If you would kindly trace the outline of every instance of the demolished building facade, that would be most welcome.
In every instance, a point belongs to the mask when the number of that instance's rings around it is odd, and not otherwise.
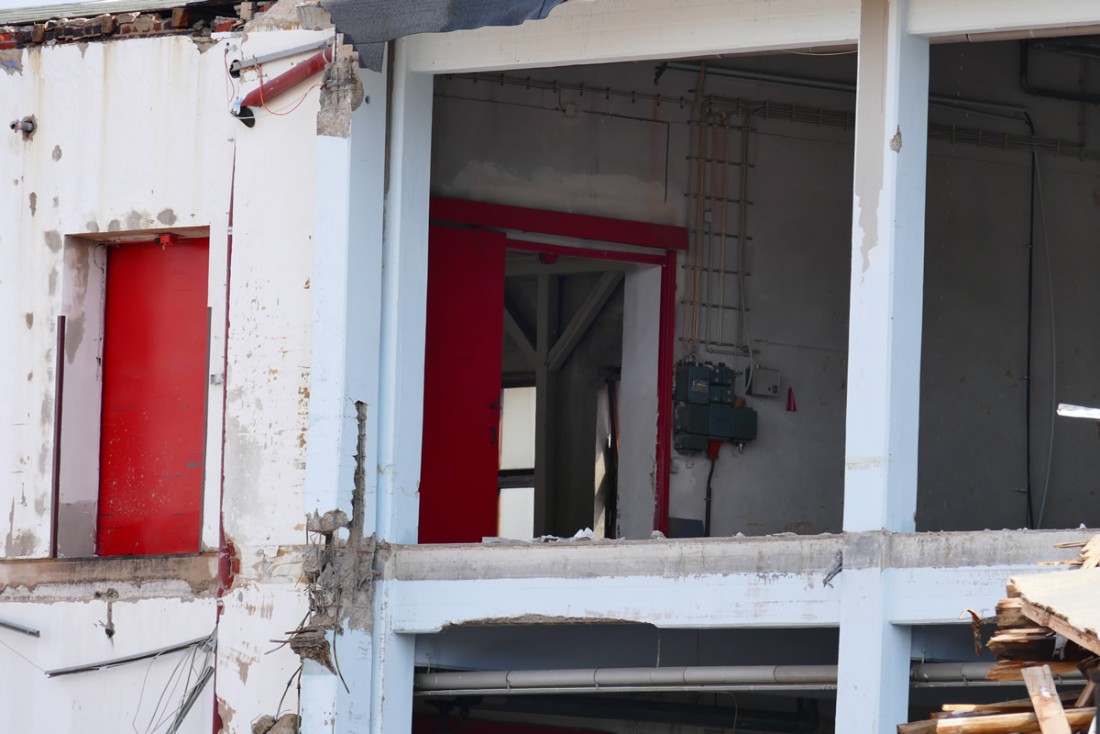
[[[543,731],[556,725],[619,732],[791,731],[888,732],[937,695],[974,683],[968,607],[990,617],[1006,578],[1051,557],[1051,544],[1088,538],[1099,461],[1091,422],[1058,423],[1055,399],[1095,404],[1094,242],[1100,199],[1094,66],[1100,11],[1079,2],[877,0],[500,2],[494,16],[396,22],[402,3],[299,4],[283,2],[0,12],[0,111],[12,125],[0,149],[0,335],[8,346],[0,391],[0,505],[9,513],[0,573],[0,685],[11,731],[253,731],[254,723],[300,714],[301,731]],[[461,349],[496,339],[491,389],[534,388],[530,460],[503,466],[500,393],[484,398],[486,416],[447,401],[472,390]],[[689,424],[677,368],[722,363],[738,375],[706,374],[712,416],[752,409],[753,428]],[[160,380],[189,358],[204,388],[190,403],[168,388],[175,423],[140,422],[165,404]],[[490,287],[504,309],[460,334],[433,325]],[[530,489],[525,542],[479,542],[504,534],[499,493]],[[489,494],[462,475],[474,434],[492,462]],[[496,253],[432,264],[439,241]],[[145,400],[107,382],[157,376]],[[448,290],[430,281],[447,269],[478,285]]]

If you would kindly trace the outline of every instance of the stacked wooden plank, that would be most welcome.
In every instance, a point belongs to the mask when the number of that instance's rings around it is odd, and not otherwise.
[[[1057,563],[1080,567],[1078,571],[1035,574],[1010,578],[1006,598],[997,603],[996,632],[986,645],[998,658],[987,677],[999,681],[1024,681],[1030,698],[991,704],[946,704],[928,720],[898,725],[898,734],[1017,734],[1025,732],[1056,734],[1096,733],[1096,708],[1090,705],[1096,696],[1094,679],[1100,664],[1100,535],[1088,541],[1062,544],[1058,547],[1081,547],[1077,559]],[[1083,691],[1059,695],[1053,678],[1081,671],[1087,682]]]

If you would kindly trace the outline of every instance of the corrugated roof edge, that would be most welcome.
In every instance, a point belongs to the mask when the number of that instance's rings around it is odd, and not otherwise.
[[[0,26],[26,24],[54,19],[91,17],[107,14],[118,14],[134,12],[148,12],[172,9],[178,7],[212,4],[210,0],[100,0],[95,1],[4,9],[0,9]]]

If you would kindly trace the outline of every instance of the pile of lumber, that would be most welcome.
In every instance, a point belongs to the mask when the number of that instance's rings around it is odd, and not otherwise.
[[[1044,734],[1096,734],[1096,681],[1100,674],[1100,535],[1090,540],[1061,544],[1057,547],[1080,547],[1078,558],[1057,564],[1077,566],[1079,570],[1012,577],[1007,584],[1007,597],[998,603],[996,611],[996,632],[986,645],[998,659],[986,677],[998,681],[1023,681],[1030,697],[993,704],[947,704],[929,720],[898,725],[898,734],[1021,734],[1029,731]],[[1086,682],[1084,689],[1059,694],[1054,676],[1075,676],[1079,672]],[[976,644],[980,647],[981,626],[975,614]]]

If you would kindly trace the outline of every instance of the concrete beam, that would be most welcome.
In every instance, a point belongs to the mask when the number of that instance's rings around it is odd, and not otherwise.
[[[669,628],[772,627],[827,627],[839,624],[839,590],[821,585],[821,574],[770,574],[764,579],[756,573],[675,578],[648,576],[576,579],[502,579],[451,581],[385,581],[393,591],[393,630],[413,634],[435,633],[454,625],[642,623]]]
[[[1093,3],[1076,0],[1049,0],[1040,4],[1029,0],[969,0],[963,3],[956,0],[911,0],[908,11],[908,27],[913,34],[925,36],[941,36],[992,33],[1009,33],[1041,29],[1075,29],[1100,24],[1100,7]]]
[[[692,539],[669,541],[647,541],[471,544],[466,545],[389,546],[378,549],[383,580],[412,581],[458,581],[544,579],[598,579],[645,577],[675,579],[687,576],[720,576],[724,574],[748,574],[764,579],[773,574],[824,574],[832,567],[845,542],[843,535],[814,537],[804,536]]]
[[[0,598],[9,603],[50,603],[68,600],[86,600],[97,591],[116,590],[121,601],[160,597],[214,596],[218,579],[218,558],[216,552],[198,555],[159,557],[104,557],[42,561],[0,561]]]
[[[431,633],[453,625],[634,622],[681,628],[838,626],[851,607],[874,605],[874,613],[857,617],[878,635],[863,634],[907,667],[906,629],[898,625],[960,623],[959,613],[967,608],[990,609],[1003,594],[1008,577],[1041,561],[1072,558],[1075,549],[1053,549],[1053,543],[1088,538],[1089,531],[987,531],[905,535],[882,532],[841,535],[583,543],[444,546],[390,546],[380,549],[381,583],[387,587],[394,630],[403,633]],[[826,587],[824,580],[835,567],[838,554],[843,554],[844,568]]]
[[[884,531],[815,536],[780,536],[600,542],[515,543],[452,545],[381,545],[377,555],[382,580],[409,581],[560,578],[573,579],[646,576],[673,578],[687,575],[758,574],[763,580],[770,574],[824,574],[833,568],[838,553],[842,553],[845,571],[869,568],[929,573],[933,571],[987,569],[995,573],[1029,567],[1039,562],[1074,559],[1077,549],[1056,549],[1054,544],[1087,539],[1098,531],[1082,529],[1052,531],[1018,530],[896,534]]]
[[[410,69],[417,72],[440,73],[531,68],[576,64],[687,57],[736,52],[740,53],[854,43],[858,34],[859,1],[853,0],[689,0],[677,3],[664,0],[603,0],[593,3],[563,3],[546,19],[513,28],[492,28],[410,37]]]

